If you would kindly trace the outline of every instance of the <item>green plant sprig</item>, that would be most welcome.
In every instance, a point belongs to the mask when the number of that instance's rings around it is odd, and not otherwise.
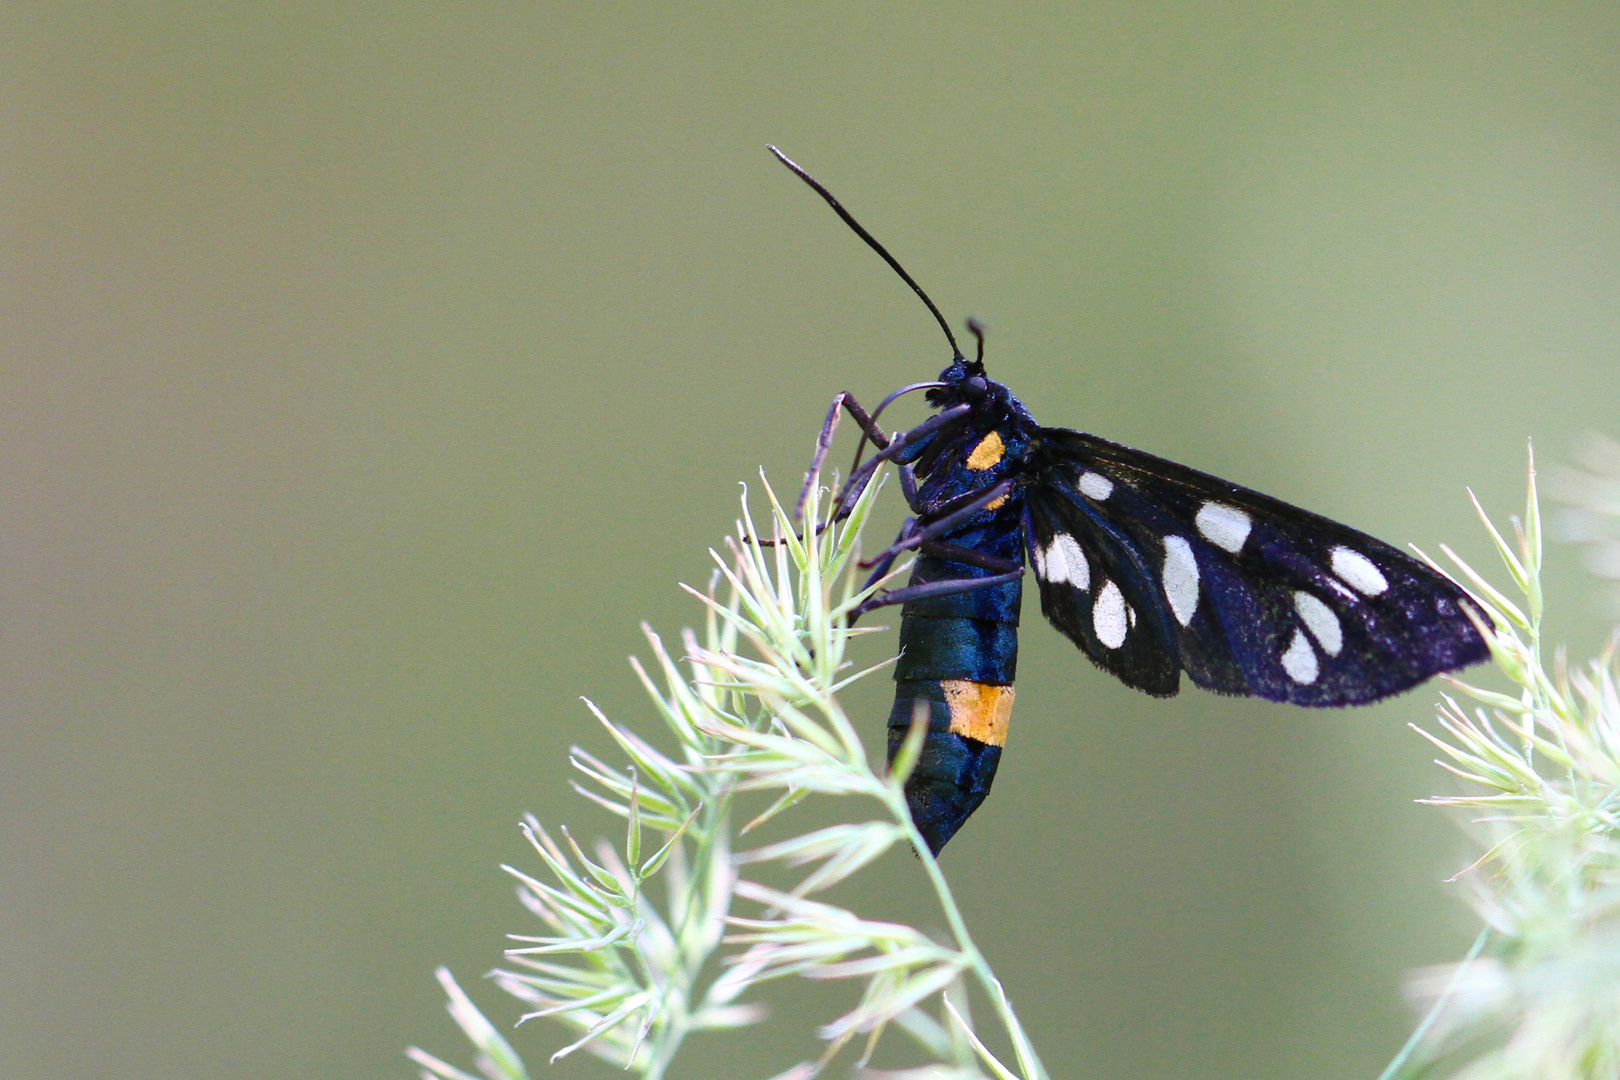
[[[1514,602],[1446,547],[1480,613],[1479,624],[1496,667],[1516,690],[1507,694],[1453,678],[1438,710],[1438,735],[1413,727],[1443,755],[1436,763],[1471,790],[1419,800],[1428,805],[1465,813],[1485,852],[1456,876],[1486,927],[1465,962],[1425,973],[1413,983],[1417,995],[1435,997],[1430,1012],[1384,1077],[1431,1075],[1447,1060],[1465,1080],[1595,1080],[1620,1076],[1620,692],[1615,643],[1580,670],[1571,671],[1560,649],[1549,671],[1542,654],[1542,520],[1532,460],[1524,516],[1512,519],[1511,545],[1474,501],[1520,600]]]
[[[545,871],[545,879],[510,867],[523,902],[548,932],[517,936],[494,982],[531,1008],[519,1022],[546,1017],[569,1027],[573,1037],[551,1060],[582,1049],[653,1080],[665,1076],[689,1034],[757,1023],[766,1010],[743,999],[765,982],[786,977],[855,981],[863,987],[854,1007],[819,1027],[824,1053],[787,1069],[776,1080],[812,1080],[854,1039],[862,1043],[856,1066],[871,1077],[1022,1080],[1048,1077],[995,974],[975,944],[941,869],[909,817],[902,786],[918,756],[924,728],[916,724],[890,771],[874,764],[836,695],[886,663],[855,672],[846,658],[851,610],[906,567],[863,589],[856,572],[859,537],[880,485],[872,483],[843,522],[832,520],[820,486],[810,484],[803,536],[767,483],[772,545],[762,543],[745,496],[737,532],[707,592],[688,589],[705,607],[704,637],[686,632],[679,661],[647,630],[659,679],[633,664],[678,752],[672,757],[586,703],[628,762],[617,769],[577,746],[570,753],[577,792],[626,823],[623,844],[597,843],[588,855],[565,828],[555,837],[531,817],[522,827]],[[853,875],[902,841],[915,849],[950,931],[938,942],[910,925],[874,921],[811,896]],[[745,851],[734,851],[739,837],[817,793],[868,799],[877,812]],[[477,1049],[476,1067],[486,1080],[527,1080],[521,1058],[442,969],[451,1013]],[[931,1060],[922,1068],[880,1073],[865,1068],[882,1034],[902,1030]],[[999,1060],[973,1028],[966,986],[977,983],[1013,1048],[1014,1065]],[[408,1052],[427,1078],[478,1079],[414,1046]],[[740,830],[732,825],[738,799],[758,791],[776,797]],[[797,881],[783,890],[741,877],[743,869],[767,865],[784,870]]]

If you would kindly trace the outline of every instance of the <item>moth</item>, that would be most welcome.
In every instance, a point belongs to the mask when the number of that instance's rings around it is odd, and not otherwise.
[[[1039,424],[1011,391],[985,374],[983,331],[970,319],[978,356],[969,362],[933,301],[824,186],[774,146],[770,150],[818,194],[919,296],[944,331],[954,356],[936,380],[903,386],[869,413],[847,392],[836,395],[817,445],[814,481],[841,411],[862,429],[861,447],[835,512],[845,515],[881,463],[896,465],[911,514],[894,543],[865,562],[877,582],[904,552],[918,553],[907,585],[874,594],[852,617],[883,606],[901,605],[900,650],[887,744],[891,764],[919,714],[927,724],[919,758],[904,787],[914,823],[936,856],[988,795],[1006,740],[1013,701],[1023,578],[1032,568],[1043,615],[1095,664],[1131,687],[1165,698],[1178,692],[1182,674],[1209,691],[1314,707],[1361,705],[1405,691],[1428,678],[1485,660],[1489,653],[1467,593],[1441,573],[1372,536],[1256,491],[1087,433]],[[875,421],[891,401],[920,389],[936,413],[915,428],[886,435]],[[859,457],[869,439],[878,451],[863,464]]]

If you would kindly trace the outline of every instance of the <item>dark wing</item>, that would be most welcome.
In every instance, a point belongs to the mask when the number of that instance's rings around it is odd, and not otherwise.
[[[1043,614],[1100,666],[1133,687],[1158,695],[1175,694],[1181,669],[1209,690],[1310,706],[1362,704],[1403,691],[1434,675],[1486,660],[1488,647],[1464,610],[1471,604],[1462,589],[1428,566],[1381,541],[1326,518],[1201,472],[1084,433],[1043,427],[1037,439],[1026,496],[1030,556],[1040,586]]]

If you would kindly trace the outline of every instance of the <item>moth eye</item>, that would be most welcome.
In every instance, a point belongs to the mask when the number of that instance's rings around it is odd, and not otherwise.
[[[962,388],[963,395],[971,400],[977,400],[984,397],[987,391],[987,382],[982,376],[974,376],[965,381]]]

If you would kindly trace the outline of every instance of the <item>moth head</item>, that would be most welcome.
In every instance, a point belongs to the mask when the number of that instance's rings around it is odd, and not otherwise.
[[[985,333],[983,326],[975,318],[967,320],[967,328],[977,341],[977,355],[972,361],[958,354],[949,366],[941,372],[940,380],[945,386],[929,391],[928,401],[938,408],[965,403],[977,408],[983,405],[998,407],[1004,404],[1007,394],[1004,387],[987,378],[984,367]]]

